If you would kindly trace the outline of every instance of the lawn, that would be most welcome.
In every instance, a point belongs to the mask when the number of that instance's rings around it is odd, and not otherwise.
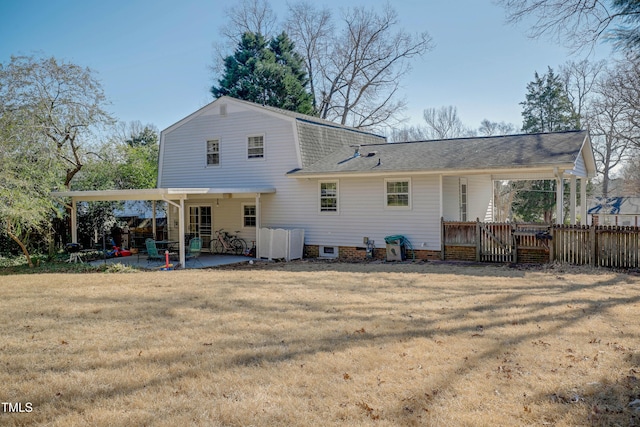
[[[2,409],[0,425],[84,426],[89,425],[313,426],[340,425],[360,426],[437,425],[447,426],[612,425],[640,425],[640,359],[640,276],[604,270],[552,268],[515,269],[504,266],[461,266],[449,264],[356,264],[293,262],[222,269],[116,274],[32,274],[0,276],[0,376]]]

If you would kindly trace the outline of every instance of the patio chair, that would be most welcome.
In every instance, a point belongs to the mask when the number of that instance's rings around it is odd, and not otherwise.
[[[164,254],[159,254],[157,247],[154,240],[150,238],[146,238],[145,242],[147,253],[147,262],[148,264],[153,261],[157,261],[161,262],[165,260]]]
[[[202,239],[198,237],[190,239],[188,250],[186,256],[186,262],[191,259],[198,263],[204,267],[203,263],[197,258],[200,256],[202,248]]]

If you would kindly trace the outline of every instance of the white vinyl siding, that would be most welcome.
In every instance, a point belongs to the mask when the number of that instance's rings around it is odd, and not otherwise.
[[[264,135],[257,135],[253,136],[249,136],[247,139],[247,159],[262,159],[265,157],[264,152],[265,147],[264,144]]]
[[[284,173],[300,166],[295,146],[292,122],[270,116],[249,111],[237,111],[228,107],[227,117],[221,117],[217,114],[203,115],[195,117],[164,135],[162,165],[160,183],[160,188],[180,188],[207,187],[212,188],[237,187],[272,187],[279,188],[279,183],[291,181]],[[213,134],[220,142],[219,146],[220,166],[205,168],[195,168],[194,165],[203,165],[203,144]],[[266,159],[260,161],[247,161],[247,135],[261,135],[274,143],[264,145]]]
[[[385,181],[383,177],[339,178],[339,215],[328,215],[318,211],[318,180],[296,179],[289,178],[290,182],[278,187],[275,194],[262,195],[262,226],[274,228],[301,228],[305,230],[305,244],[309,245],[363,247],[363,236],[373,240],[378,248],[385,247],[384,236],[401,234],[407,237],[417,249],[440,250],[439,176],[416,176],[411,178],[412,209],[385,209],[386,202],[384,193]]]
[[[322,213],[339,213],[339,185],[337,181],[320,181],[319,184],[319,211]]]
[[[443,177],[443,216],[445,221],[474,221],[479,218],[482,221],[493,221],[493,181],[491,175],[469,175],[464,177],[451,176]],[[462,198],[463,184],[466,184],[466,198]],[[464,212],[463,201],[466,199],[466,220],[463,214]]]
[[[586,165],[584,159],[584,155],[581,151],[581,155],[577,158],[574,169],[576,175],[580,177],[585,177],[587,176],[587,172]]]

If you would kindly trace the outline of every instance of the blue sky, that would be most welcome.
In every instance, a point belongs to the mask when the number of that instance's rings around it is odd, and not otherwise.
[[[111,103],[111,111],[118,120],[152,123],[162,130],[211,101],[209,89],[214,82],[211,67],[213,60],[213,43],[220,40],[219,29],[224,23],[224,8],[232,3],[215,0],[116,0],[112,1],[76,0],[5,0],[0,2],[0,62],[7,63],[12,55],[42,54],[92,68],[97,74]],[[535,71],[545,73],[548,65],[555,69],[568,60],[582,60],[583,56],[570,56],[568,50],[547,40],[532,40],[526,37],[527,24],[515,26],[505,24],[504,11],[490,0],[408,0],[391,2],[405,30],[412,32],[428,31],[435,45],[434,49],[413,63],[413,71],[404,79],[402,95],[408,102],[407,116],[412,124],[421,124],[423,109],[452,105],[457,107],[459,116],[468,127],[477,128],[483,118],[522,125],[520,104]],[[328,6],[338,16],[341,7],[367,5],[380,9],[385,2],[376,0],[321,0],[314,3]],[[270,0],[279,18],[285,19],[286,1]],[[607,56],[610,51],[609,46],[598,46],[596,60]]]

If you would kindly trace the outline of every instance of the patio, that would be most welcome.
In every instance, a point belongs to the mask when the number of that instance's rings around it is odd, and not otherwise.
[[[202,253],[197,259],[188,259],[185,266],[178,266],[179,262],[175,260],[170,261],[174,266],[174,268],[185,269],[193,269],[215,267],[223,265],[239,264],[251,261],[264,261],[249,257],[232,255],[215,255],[208,253]],[[145,255],[135,255],[125,257],[119,257],[97,260],[89,262],[90,265],[110,264],[114,264],[118,263],[134,267],[146,269],[157,269],[164,266],[164,263],[155,261],[149,263]]]

